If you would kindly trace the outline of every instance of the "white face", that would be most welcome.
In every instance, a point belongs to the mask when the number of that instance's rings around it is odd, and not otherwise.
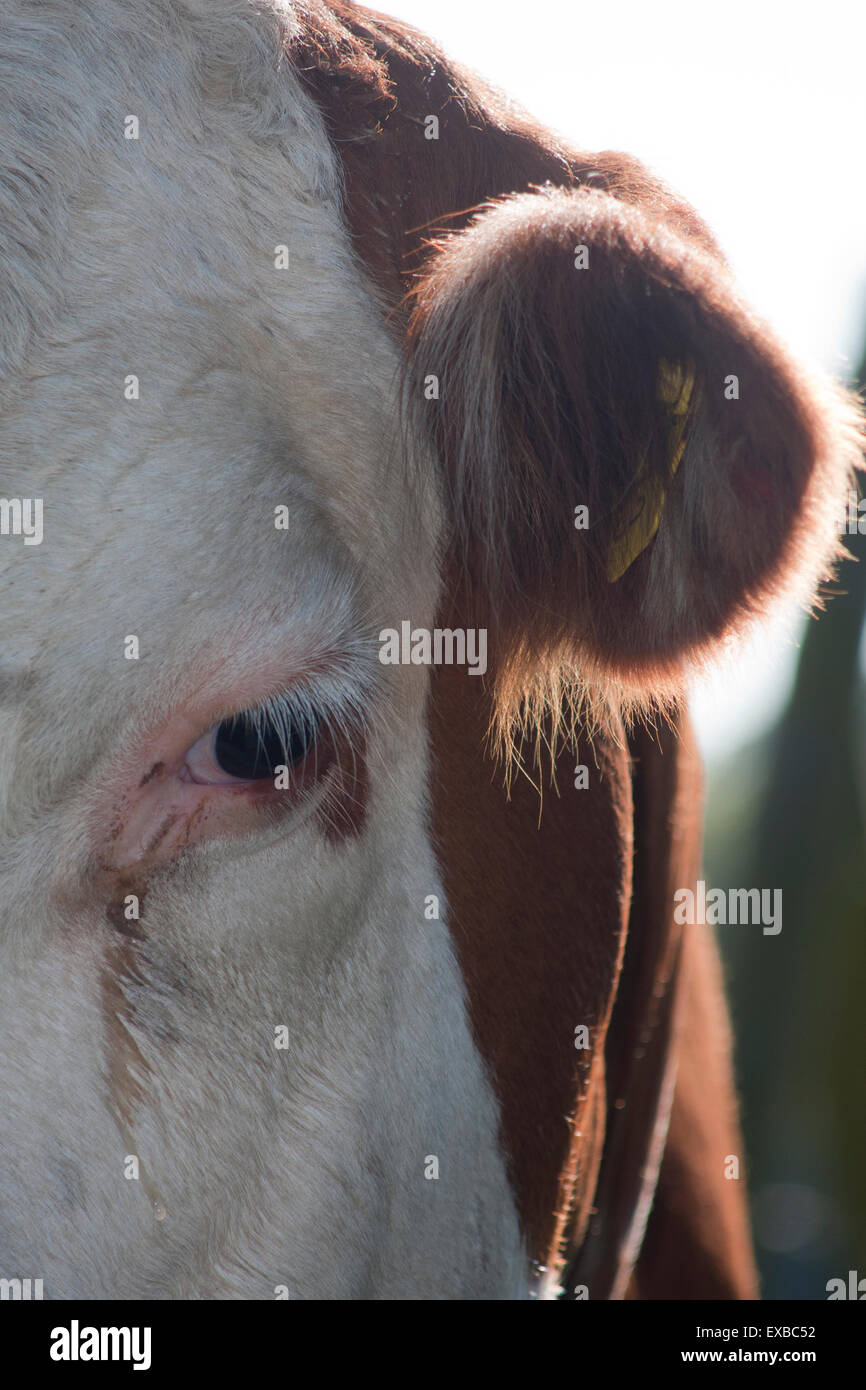
[[[108,64],[83,27],[45,78],[46,103],[57,102],[43,178],[19,182],[14,214],[34,237],[0,310],[20,333],[0,382],[0,473],[3,496],[44,500],[42,544],[0,537],[0,820],[1,1276],[43,1277],[46,1296],[269,1296],[283,1284],[293,1297],[481,1291],[487,1230],[508,1288],[522,1279],[516,1221],[495,1137],[496,1111],[466,1024],[462,988],[443,921],[425,917],[425,900],[442,892],[427,829],[426,669],[378,663],[376,633],[403,620],[434,625],[438,501],[412,484],[395,445],[397,354],[354,260],[339,210],[336,168],[319,117],[288,72],[271,72],[272,35],[235,4],[208,7],[228,20],[193,21],[182,4],[151,0]],[[275,698],[297,732],[290,788],[228,770],[226,719]],[[4,13],[9,61],[0,118],[6,122],[33,76],[31,44],[12,4]],[[263,89],[230,94],[222,52]],[[11,162],[31,170],[43,155],[27,144],[26,121]],[[435,1154],[452,1181],[424,1181],[427,1156]],[[126,114],[139,116],[139,139],[124,139]],[[105,18],[123,24],[123,7],[104,0]],[[302,732],[301,709],[316,716],[316,734]],[[59,49],[46,6],[46,49]]]

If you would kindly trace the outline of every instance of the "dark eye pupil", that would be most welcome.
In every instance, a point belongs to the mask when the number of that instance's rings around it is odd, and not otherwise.
[[[305,723],[292,727],[286,748],[282,733],[271,723],[257,729],[241,717],[235,716],[219,724],[215,737],[214,755],[221,770],[232,776],[248,780],[270,778],[274,777],[276,767],[283,765],[293,766],[305,757],[314,742],[315,730]]]

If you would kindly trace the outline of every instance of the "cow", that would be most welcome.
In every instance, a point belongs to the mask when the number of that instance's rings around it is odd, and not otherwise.
[[[833,515],[863,448],[857,403],[798,364],[742,300],[711,233],[691,208],[628,155],[572,150],[405,25],[337,0],[7,0],[0,23],[0,474],[3,496],[0,980],[0,1275],[41,1279],[49,1299],[497,1299],[748,1298],[756,1293],[725,1003],[711,928],[678,922],[673,902],[701,873],[700,770],[683,694],[691,674],[783,597],[811,603],[840,550]]]

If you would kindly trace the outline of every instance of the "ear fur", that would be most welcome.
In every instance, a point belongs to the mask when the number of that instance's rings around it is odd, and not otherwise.
[[[840,502],[862,453],[862,420],[854,398],[805,374],[738,296],[725,266],[702,246],[651,213],[594,189],[544,190],[503,198],[481,209],[469,226],[435,243],[412,296],[406,397],[441,460],[450,512],[452,560],[467,621],[488,627],[501,695],[511,705],[567,670],[625,707],[675,698],[690,667],[784,594],[807,603],[841,549],[836,528]],[[677,414],[663,374],[694,377]],[[424,383],[438,378],[439,399],[425,399]]]

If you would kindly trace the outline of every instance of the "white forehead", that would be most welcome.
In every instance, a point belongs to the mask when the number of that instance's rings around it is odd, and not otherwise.
[[[13,0],[0,17],[0,227],[8,260],[0,300],[6,358],[0,365],[0,473],[4,497],[43,498],[44,538],[38,547],[0,537],[0,609],[7,680],[28,669],[44,694],[34,718],[46,729],[75,686],[80,758],[131,700],[154,698],[208,647],[256,639],[278,646],[300,630],[335,640],[360,621],[371,632],[428,608],[435,596],[434,513],[424,522],[396,457],[398,355],[355,260],[341,211],[339,172],[321,117],[284,57],[287,13],[244,3],[92,0],[32,5]],[[131,686],[121,645],[126,633],[138,633],[158,661]],[[289,532],[276,532],[274,510],[289,507]],[[138,121],[138,139],[124,138],[130,115]]]
[[[397,356],[351,250],[340,207],[340,174],[318,110],[304,92],[283,51],[292,21],[285,7],[224,0],[81,1],[32,5],[13,0],[0,17],[0,225],[6,261],[0,303],[6,358],[0,361],[0,467],[6,496],[43,496],[45,539],[39,551],[0,545],[0,568],[26,566],[48,584],[95,552],[110,557],[115,536],[127,566],[144,540],[132,521],[183,513],[203,555],[186,565],[204,578],[215,557],[203,538],[248,543],[249,497],[266,513],[280,502],[324,505],[342,543],[361,568],[391,570],[406,507],[393,473]],[[184,569],[183,547],[167,528],[164,557]],[[0,604],[18,603],[13,584]]]
[[[294,80],[283,51],[291,30],[290,9],[278,3],[255,5],[242,0],[52,0],[35,5],[28,0],[9,0],[0,16],[0,141],[4,177],[0,186],[0,220],[4,229],[3,350],[7,362],[20,352],[34,321],[46,319],[69,286],[67,267],[69,221],[103,187],[106,203],[129,200],[129,218],[139,221],[153,199],[145,225],[153,254],[170,247],[176,254],[186,236],[203,257],[193,286],[206,286],[206,270],[217,276],[237,268],[256,236],[249,221],[261,222],[262,238],[281,228],[285,214],[298,219],[298,228],[321,233],[324,208],[335,209],[340,180],[316,110]],[[172,217],[159,244],[154,235],[169,203]],[[211,225],[202,226],[199,213],[206,194],[210,194]],[[126,139],[128,115],[139,120],[140,139]],[[125,230],[122,224],[102,228],[108,238]],[[279,188],[271,183],[277,166],[281,176]],[[332,248],[320,247],[323,263]]]

